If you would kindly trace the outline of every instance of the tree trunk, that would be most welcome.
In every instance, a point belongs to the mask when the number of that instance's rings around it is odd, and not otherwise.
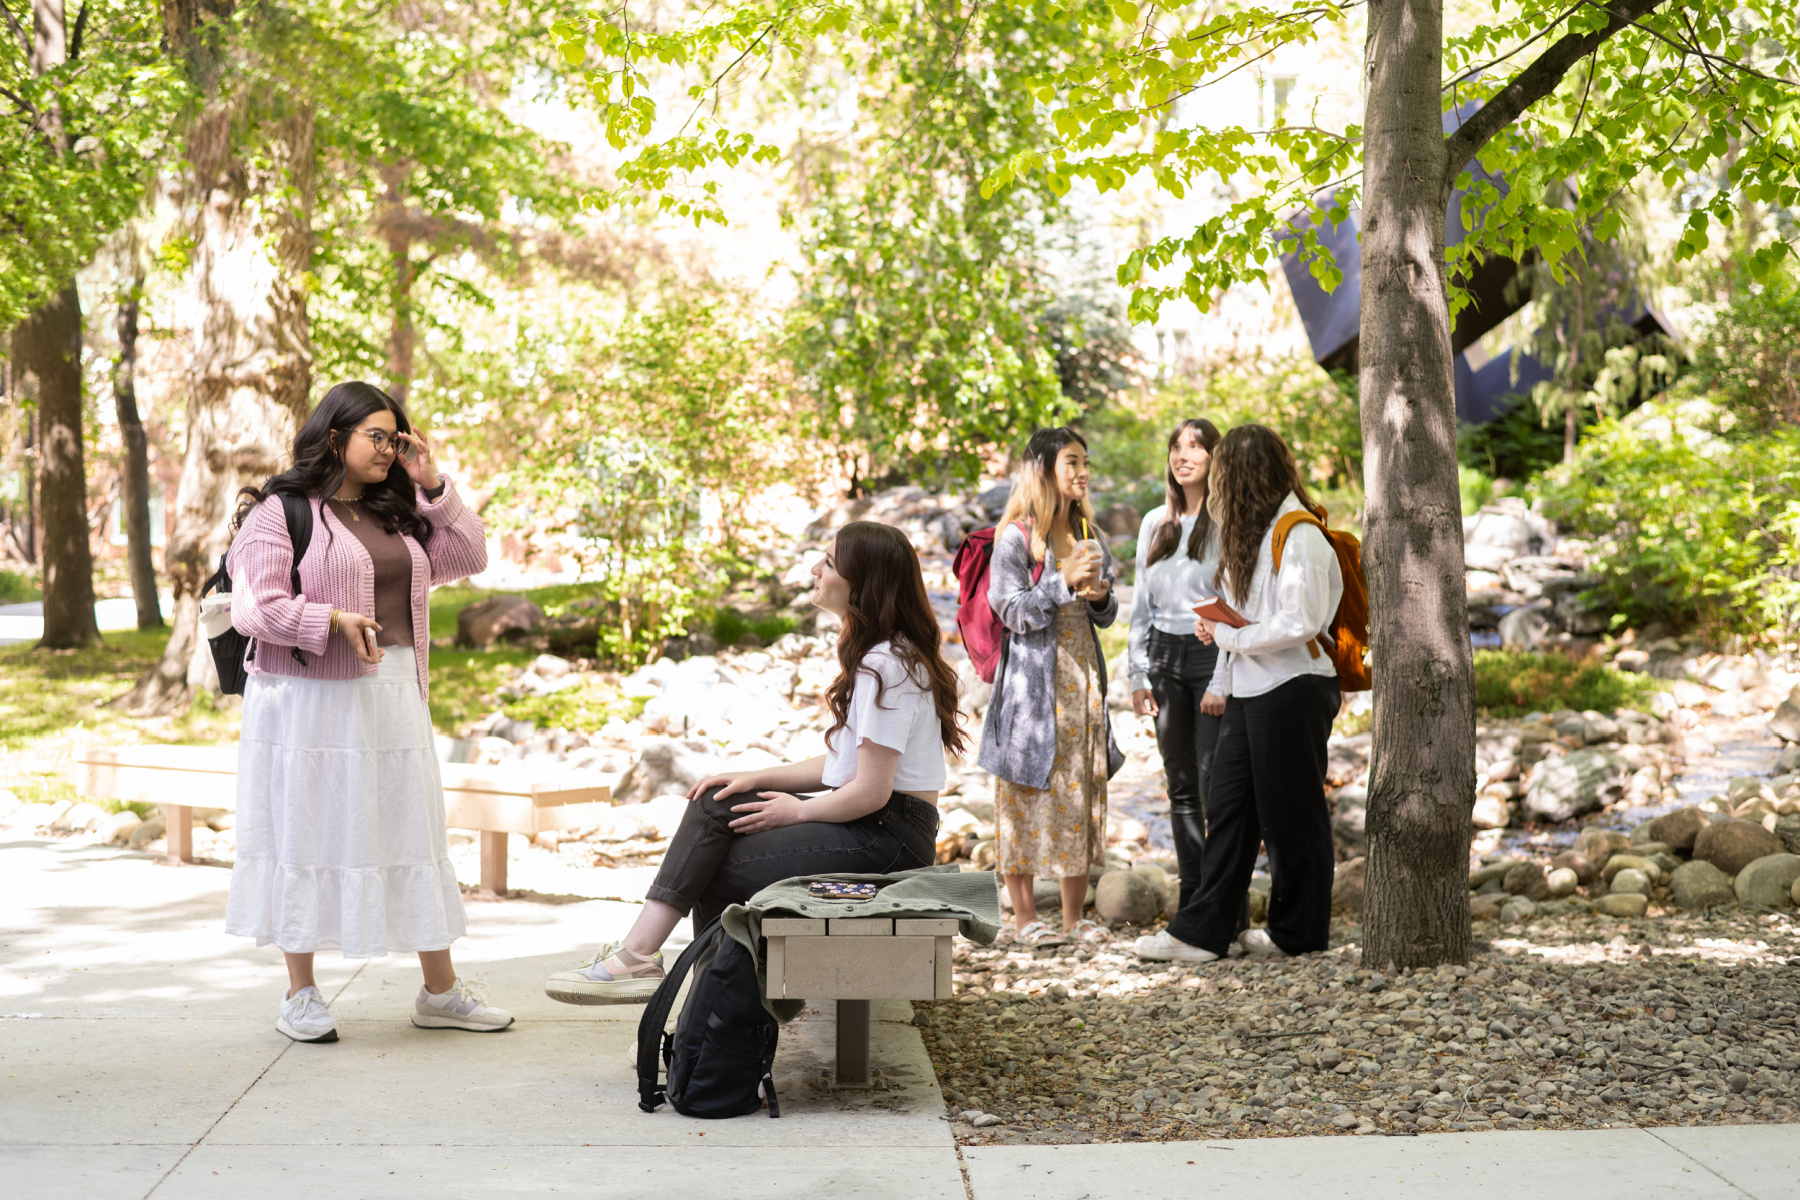
[[[84,458],[80,364],[81,332],[80,300],[73,280],[13,330],[12,351],[16,364],[35,378],[40,441],[39,486],[43,527],[41,554],[44,623],[41,647],[57,649],[77,648],[97,639]]]
[[[1446,144],[1441,123],[1442,0],[1371,0],[1366,53],[1360,379],[1366,498],[1364,561],[1370,589],[1372,666],[1374,679],[1373,748],[1367,803],[1368,853],[1363,962],[1368,967],[1428,966],[1466,961],[1472,939],[1466,880],[1474,791],[1473,672],[1466,611],[1450,323],[1443,266]]]
[[[199,209],[194,259],[200,315],[189,373],[186,453],[176,501],[176,523],[164,554],[175,595],[172,635],[161,661],[117,703],[138,715],[171,712],[184,705],[194,686],[214,686],[217,674],[197,627],[199,591],[227,546],[238,488],[258,484],[285,465],[298,421],[308,409],[312,358],[303,281],[312,259],[311,217],[315,158],[312,108],[303,105],[251,130],[239,127],[246,111],[215,97],[189,134],[190,190]]]
[[[126,521],[130,577],[137,608],[138,629],[152,629],[164,627],[156,589],[150,517],[147,439],[135,397],[135,375],[140,301],[145,279],[140,267],[129,294],[120,306],[116,325],[121,349],[114,371],[113,384],[117,415],[126,454],[121,489]]]

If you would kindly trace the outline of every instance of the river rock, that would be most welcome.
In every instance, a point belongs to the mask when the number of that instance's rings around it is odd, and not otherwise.
[[[1471,817],[1474,829],[1505,829],[1512,821],[1512,808],[1509,802],[1503,797],[1490,792],[1484,792],[1475,799]]]
[[[1129,870],[1112,870],[1102,875],[1095,889],[1095,907],[1103,918],[1112,922],[1136,925],[1148,925],[1155,920],[1161,909],[1161,898],[1147,880]]]
[[[1647,895],[1631,893],[1612,893],[1597,900],[1594,905],[1595,910],[1609,916],[1628,918],[1642,917],[1646,913],[1649,899]]]
[[[1800,814],[1792,813],[1778,817],[1772,831],[1783,843],[1788,852],[1800,854]]]
[[[1788,743],[1800,743],[1800,687],[1796,687],[1778,707],[1767,725],[1768,731]]]
[[[1523,895],[1515,895],[1507,899],[1500,909],[1500,918],[1504,923],[1512,924],[1528,922],[1537,914],[1537,904]]]
[[[1333,811],[1332,826],[1334,839],[1352,850],[1360,850],[1365,843],[1367,788],[1362,783],[1352,783],[1338,789],[1333,798]]]
[[[1562,822],[1598,809],[1621,793],[1629,772],[1618,758],[1607,751],[1592,748],[1572,751],[1561,757],[1540,762],[1534,770],[1530,789],[1523,804],[1527,817],[1546,822]]]
[[[1611,894],[1630,894],[1649,895],[1652,885],[1649,875],[1637,868],[1626,868],[1617,872],[1610,881]]]
[[[1710,862],[1728,875],[1735,875],[1754,860],[1770,855],[1782,853],[1785,849],[1780,839],[1759,824],[1735,819],[1718,819],[1700,831],[1694,845],[1692,857]]]
[[[724,759],[690,749],[674,740],[649,742],[638,760],[626,770],[614,792],[616,801],[645,801],[663,794],[684,793],[702,779],[721,772],[725,765]]]
[[[134,850],[143,850],[152,842],[166,835],[166,818],[158,811],[137,825],[128,836],[127,845]]]
[[[1550,896],[1554,898],[1563,898],[1575,893],[1580,883],[1577,873],[1574,869],[1565,866],[1555,868],[1547,873],[1546,880]]]
[[[142,819],[133,811],[128,809],[111,815],[101,822],[95,831],[104,844],[123,844],[127,842],[132,832],[142,824]]]
[[[1709,814],[1695,806],[1687,806],[1653,819],[1649,824],[1649,831],[1652,839],[1666,843],[1671,849],[1691,853],[1696,837],[1709,822]]]
[[[1473,920],[1497,920],[1506,902],[1515,898],[1501,894],[1472,896],[1470,900],[1470,912]]]
[[[1611,857],[1601,874],[1609,883],[1621,872],[1627,869],[1635,869],[1646,875],[1653,883],[1661,879],[1664,873],[1653,858],[1634,854],[1619,854]]]
[[[1695,860],[1678,866],[1670,877],[1670,889],[1676,904],[1686,911],[1700,911],[1729,904],[1736,900],[1730,879],[1719,868],[1703,860]]]
[[[1606,862],[1613,854],[1627,851],[1631,845],[1629,837],[1617,831],[1590,825],[1582,830],[1577,837],[1574,850],[1586,858],[1596,872],[1603,868]]]
[[[1552,869],[1568,869],[1574,872],[1579,884],[1584,886],[1592,882],[1596,875],[1595,867],[1585,854],[1574,850],[1561,852],[1553,857],[1550,864]]]
[[[1748,864],[1737,874],[1734,887],[1738,901],[1746,906],[1759,907],[1786,908],[1791,902],[1791,890],[1800,878],[1800,855],[1776,853],[1755,860]]]
[[[457,617],[456,646],[485,648],[497,638],[508,633],[528,633],[536,630],[544,623],[545,615],[542,609],[524,596],[508,594],[488,597],[459,611]]]
[[[1521,862],[1509,869],[1503,878],[1502,885],[1507,893],[1518,896],[1524,896],[1534,901],[1550,899],[1550,889],[1543,869],[1535,863]]]

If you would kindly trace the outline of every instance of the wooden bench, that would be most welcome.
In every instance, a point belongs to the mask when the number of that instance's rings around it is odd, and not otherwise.
[[[870,1081],[870,1001],[886,999],[918,1000],[949,999],[953,995],[952,948],[960,923],[952,917],[826,919],[773,917],[762,920],[761,929],[766,940],[767,994],[770,999],[801,998],[811,1001],[835,1000],[837,1005],[836,1078],[839,1085],[867,1085]]]
[[[515,766],[439,763],[445,794],[447,827],[475,831],[480,834],[481,890],[499,896],[506,895],[508,834],[572,829],[598,823],[611,804],[611,786],[583,780],[533,781]],[[88,749],[75,764],[75,787],[80,798],[156,804],[165,814],[167,855],[170,862],[191,862],[194,808],[235,810],[237,745],[213,746],[153,745]]]

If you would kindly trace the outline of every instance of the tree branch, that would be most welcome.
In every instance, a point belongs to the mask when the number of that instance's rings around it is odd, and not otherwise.
[[[29,56],[32,49],[32,41],[30,36],[25,33],[11,11],[9,6],[4,0],[0,0],[0,12],[4,13],[8,24],[20,42],[23,53]]]
[[[1570,70],[1605,41],[1660,6],[1664,0],[1610,0],[1603,8],[1609,19],[1604,27],[1584,33],[1569,33],[1558,39],[1447,139],[1448,150],[1441,190],[1446,203],[1458,176],[1484,145],[1533,105],[1551,94]]]

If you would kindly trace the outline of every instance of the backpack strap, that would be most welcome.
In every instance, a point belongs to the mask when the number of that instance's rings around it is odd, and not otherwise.
[[[294,596],[300,596],[301,584],[298,565],[310,544],[313,527],[313,516],[310,499],[296,493],[280,492],[287,532],[293,548],[290,578]],[[305,654],[297,647],[292,647],[291,652],[296,661],[304,665],[307,661]]]
[[[704,948],[717,936],[724,936],[719,920],[715,920],[683,950],[648,1003],[639,1025],[637,1061],[640,1111],[652,1112],[666,1100],[665,1088],[658,1083],[659,1061],[665,1058],[667,1036],[664,1032],[669,1013],[685,979]]]
[[[1293,529],[1302,524],[1315,526],[1326,536],[1329,544],[1329,530],[1325,522],[1325,511],[1322,506],[1317,511],[1297,510],[1283,515],[1276,520],[1271,541],[1272,570],[1279,573],[1286,542]],[[1317,637],[1306,642],[1310,657],[1316,660],[1320,655],[1320,647],[1323,643],[1328,650],[1336,646],[1326,632],[1321,632]]]

